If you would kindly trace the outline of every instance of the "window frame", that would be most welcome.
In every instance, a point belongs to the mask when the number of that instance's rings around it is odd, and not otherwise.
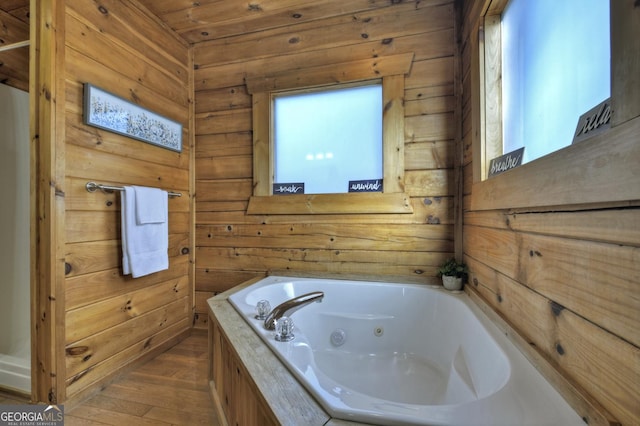
[[[333,214],[372,213],[413,213],[410,198],[404,191],[404,75],[409,73],[414,54],[402,54],[340,64],[247,77],[247,88],[252,97],[253,127],[253,195],[249,201],[247,214]],[[273,109],[273,96],[287,91],[316,90],[323,87],[336,88],[382,80],[383,122],[382,126],[383,146],[383,192],[357,193],[272,195],[274,172]]]
[[[480,162],[474,161],[473,182],[478,183],[488,179],[490,160],[505,154],[503,147],[503,134],[502,61],[502,15],[510,0],[495,0],[491,4],[481,21],[478,31],[478,58],[479,70],[478,74],[480,89],[479,94],[480,102],[479,133],[480,141],[474,149],[474,159],[480,158]],[[571,144],[550,153],[548,156],[569,148]],[[532,159],[529,163],[534,163],[544,157]]]
[[[502,51],[501,36],[501,15],[509,0],[504,0],[499,14],[485,16],[483,24],[480,29],[481,35],[479,39],[480,58],[481,114],[481,170],[480,180],[485,181],[488,177],[490,160],[503,155],[502,108],[502,78],[501,55]]]
[[[472,169],[470,179],[472,183],[469,211],[484,211],[505,209],[511,211],[538,211],[542,209],[570,209],[588,204],[607,206],[627,205],[630,200],[639,200],[640,195],[633,169],[639,160],[640,152],[636,143],[640,127],[640,97],[633,95],[640,92],[640,87],[631,79],[621,78],[638,72],[637,64],[626,60],[628,40],[635,40],[640,31],[631,22],[626,5],[622,2],[610,1],[611,13],[611,102],[614,113],[611,119],[611,128],[577,144],[573,144],[489,179],[481,179],[488,165],[485,141],[487,115],[496,114],[494,102],[487,100],[486,76],[485,72],[488,55],[486,43],[486,20],[501,14],[508,0],[494,0],[479,20],[472,35],[471,76],[478,84],[472,85],[471,102],[477,112],[471,116],[471,151]],[[614,158],[616,162],[603,160]]]

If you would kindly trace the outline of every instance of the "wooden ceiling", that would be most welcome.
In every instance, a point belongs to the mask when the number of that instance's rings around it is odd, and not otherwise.
[[[336,16],[352,14],[383,7],[388,7],[390,3],[399,2],[403,0],[220,0],[138,0],[138,2],[188,42],[193,44],[205,41],[287,27],[297,24]],[[29,0],[0,0],[0,47],[29,39]],[[0,53],[0,82],[28,91],[28,47],[23,47]]]
[[[301,23],[360,12],[389,6],[390,4],[407,0],[197,0],[137,0],[141,3],[189,43],[193,43],[285,27]]]
[[[5,46],[18,42],[22,42],[29,39],[29,0],[0,0],[0,49]],[[0,82],[27,91],[28,89],[28,75],[29,53],[28,47],[23,47],[1,52],[0,53]]]

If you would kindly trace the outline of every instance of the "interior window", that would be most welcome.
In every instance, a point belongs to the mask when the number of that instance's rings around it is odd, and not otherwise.
[[[405,76],[409,74],[414,53],[388,56],[384,63],[389,65],[379,69],[376,65],[382,58],[375,58],[374,63],[357,61],[352,64],[337,64],[336,68],[313,67],[302,78],[299,70],[284,71],[273,74],[247,77],[247,90],[252,96],[253,128],[253,194],[249,200],[246,214],[332,214],[413,213],[410,197],[404,192],[405,116],[404,102]],[[293,126],[292,136],[284,136],[274,128],[283,116]],[[356,70],[347,81],[336,82],[336,72],[344,68]],[[318,99],[325,96],[335,98],[325,106]],[[281,110],[291,99],[295,101],[286,114]],[[300,182],[305,184],[305,193],[298,192]],[[285,156],[294,156],[286,160],[282,169]],[[287,167],[294,169],[291,175]]]
[[[289,184],[304,184],[304,194],[345,193],[356,188],[366,188],[372,191],[382,191],[383,163],[382,130],[382,83],[318,90],[277,93],[273,95],[274,145],[274,184],[290,188]]]
[[[580,116],[610,97],[610,61],[609,0],[510,0],[503,13],[501,21],[502,71],[502,147],[504,154],[525,146],[523,162],[531,161],[571,144]]]

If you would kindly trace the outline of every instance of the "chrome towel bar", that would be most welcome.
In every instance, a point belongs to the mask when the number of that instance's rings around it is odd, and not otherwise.
[[[88,192],[94,192],[99,189],[104,192],[120,191],[124,191],[124,187],[99,184],[93,182],[87,182],[85,186]],[[175,192],[168,192],[168,197],[181,197],[183,193]]]

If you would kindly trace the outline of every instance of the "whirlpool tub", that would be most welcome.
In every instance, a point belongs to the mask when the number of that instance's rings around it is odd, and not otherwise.
[[[292,373],[333,418],[385,425],[585,425],[579,416],[516,348],[464,293],[455,294],[421,285],[281,277],[271,276],[231,295],[228,300]],[[258,301],[268,300],[272,308],[287,300],[316,290],[325,293],[322,302],[307,304],[292,314],[294,339],[288,342],[276,341],[274,331],[264,329],[264,321],[255,319]]]

